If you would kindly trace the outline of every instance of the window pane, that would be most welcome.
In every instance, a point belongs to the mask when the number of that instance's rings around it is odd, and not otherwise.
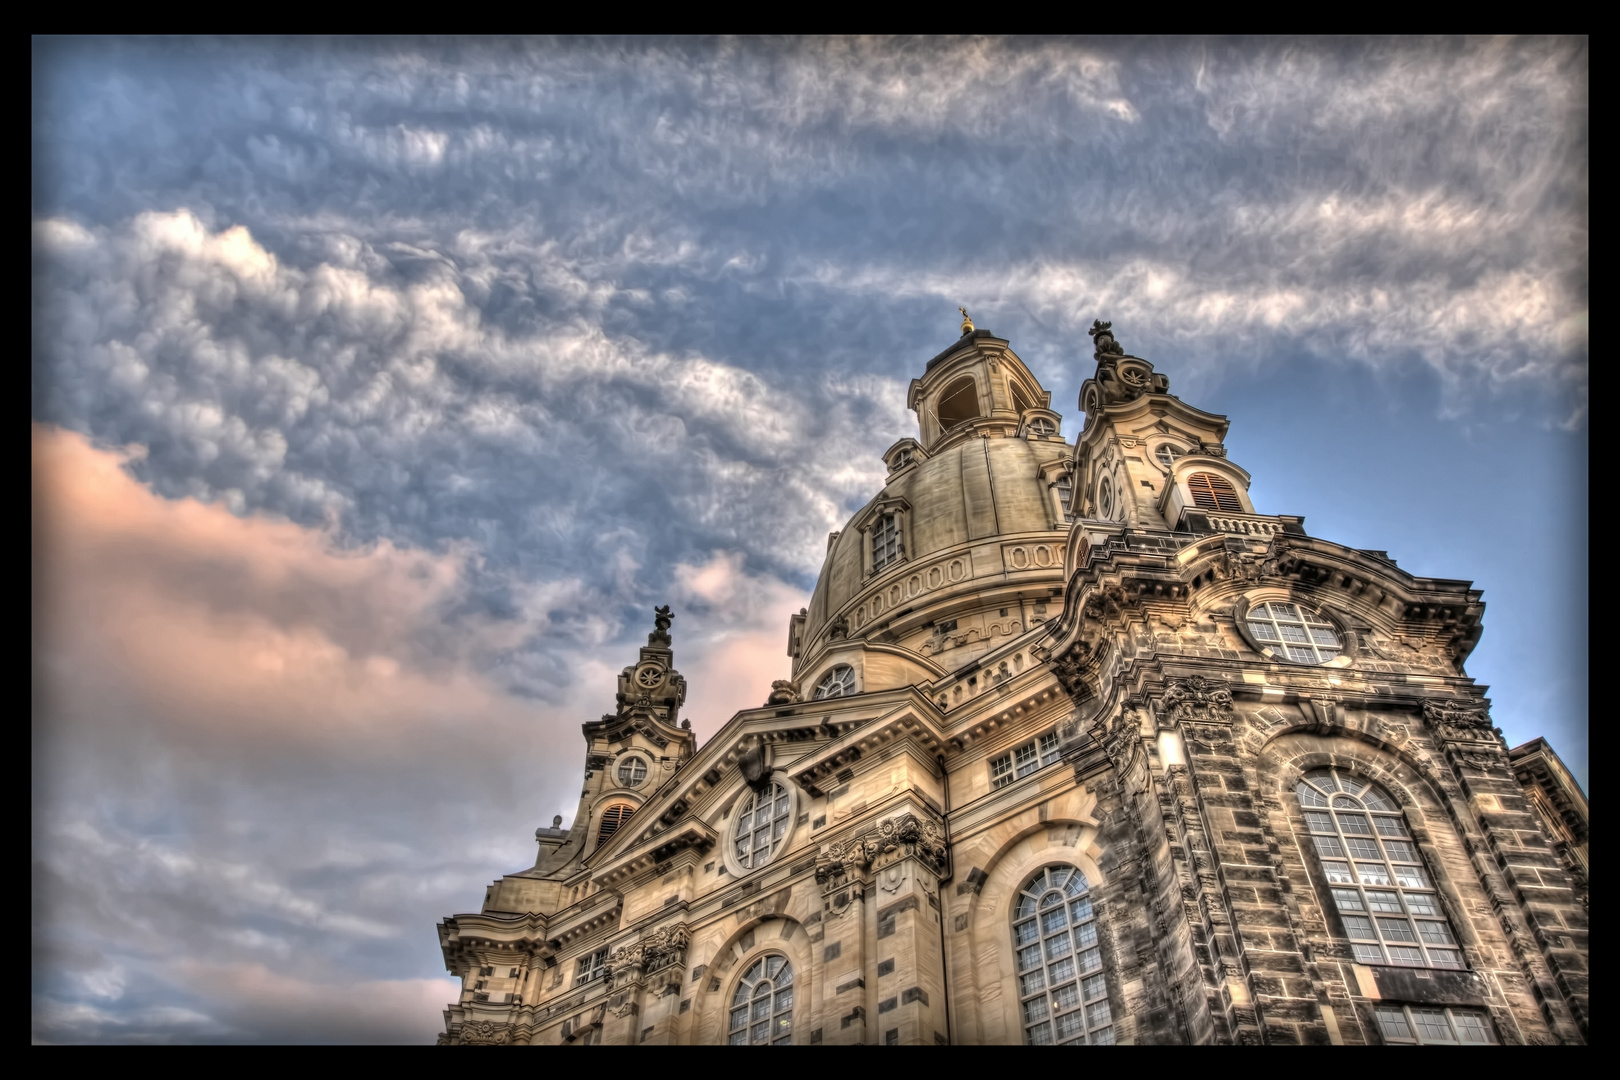
[[[1362,963],[1379,964],[1384,963],[1384,958],[1380,947],[1375,944],[1368,944],[1354,943],[1353,948],[1355,959]]]
[[[1080,993],[1079,988],[1074,982],[1053,990],[1051,997],[1053,1010],[1059,1012],[1064,1012],[1080,1004]]]
[[[1053,1042],[1051,1027],[1049,1023],[1044,1022],[1027,1029],[1028,1038],[1030,1045],[1049,1045]]]
[[[1370,921],[1366,916],[1352,915],[1344,915],[1342,918],[1348,937],[1377,940]]]
[[[1368,890],[1366,894],[1367,903],[1370,909],[1375,912],[1399,913],[1403,910],[1397,893],[1391,891],[1375,890]]]
[[[1018,951],[1018,966],[1020,970],[1027,970],[1038,965],[1040,961],[1040,946],[1031,946]]]
[[[1443,1043],[1455,1041],[1450,1028],[1446,1021],[1443,1010],[1411,1008],[1412,1021],[1423,1043]]]
[[[1086,1000],[1093,1000],[1105,996],[1106,991],[1105,978],[1101,975],[1094,975],[1085,979],[1083,985],[1083,995]]]
[[[1067,914],[1061,907],[1047,912],[1041,917],[1043,933],[1048,934],[1054,933],[1065,928],[1067,924]]]
[[[1109,1003],[1105,1000],[1093,1003],[1086,1008],[1088,1027],[1094,1027],[1111,1023],[1111,1013]]]
[[[1034,920],[1015,925],[1015,943],[1020,946],[1028,944],[1036,940],[1038,936],[1036,923]]]
[[[1488,1025],[1483,1016],[1475,1013],[1457,1010],[1453,1010],[1452,1018],[1461,1041],[1465,1043],[1495,1044],[1495,1040]]]
[[[1394,840],[1386,840],[1384,844],[1390,860],[1400,862],[1418,862],[1415,849],[1409,842]]]
[[[1372,817],[1373,822],[1379,834],[1394,837],[1404,837],[1408,835],[1403,820],[1399,817],[1380,815]]]
[[[1059,1017],[1056,1021],[1056,1036],[1058,1040],[1063,1041],[1081,1035],[1084,1029],[1084,1016],[1082,1012],[1076,1011]]]
[[[1072,945],[1068,934],[1047,940],[1046,945],[1046,955],[1049,960],[1054,960],[1069,955],[1072,950]]]
[[[1354,883],[1354,879],[1351,875],[1349,863],[1324,861],[1322,865],[1330,883]]]
[[[1317,836],[1311,837],[1319,855],[1325,857],[1333,857],[1342,858],[1345,853],[1338,839],[1332,837]]]
[[[1083,899],[1071,903],[1070,908],[1072,921],[1077,923],[1090,919],[1092,915],[1092,905],[1090,899]]]
[[[1335,888],[1331,890],[1337,907],[1342,911],[1365,911],[1360,893],[1354,889]]]
[[[1304,814],[1309,831],[1332,834],[1334,830],[1332,815],[1324,812],[1308,812]]]
[[[1406,893],[1405,898],[1408,908],[1413,914],[1422,915],[1439,915],[1433,895],[1424,893]],[[1403,880],[1401,884],[1407,884]]]
[[[1302,804],[1307,807],[1325,807],[1327,803],[1326,797],[1303,781],[1297,786],[1296,790]]]
[[[1048,970],[1050,979],[1053,984],[1059,984],[1073,978],[1075,974],[1075,961],[1073,957],[1069,957],[1060,960],[1050,965]]]
[[[1049,1009],[1047,998],[1043,995],[1025,1002],[1023,1007],[1025,1022],[1030,1023],[1045,1019],[1048,1015]]]
[[[1074,931],[1077,943],[1081,948],[1085,948],[1095,943],[1097,938],[1097,924],[1093,921],[1079,925]]]
[[[1463,965],[1460,951],[1453,949],[1429,948],[1430,967],[1461,968]]]
[[[1045,987],[1045,971],[1036,971],[1020,977],[1020,996],[1024,997],[1043,991]]]
[[[1397,883],[1403,887],[1424,888],[1429,886],[1422,870],[1415,866],[1395,866],[1394,871]]]
[[[1385,866],[1380,863],[1356,863],[1357,874],[1362,884],[1375,885],[1387,885],[1391,884],[1389,874]]]
[[[1376,841],[1368,839],[1361,839],[1348,836],[1345,840],[1346,847],[1354,858],[1379,859],[1380,855]]]
[[[1365,815],[1358,813],[1347,813],[1341,812],[1337,814],[1341,831],[1347,834],[1364,835],[1372,835],[1372,830]]]
[[[1091,1033],[1090,1040],[1093,1045],[1114,1045],[1114,1030],[1111,1026],[1097,1030]]]
[[[1386,1039],[1411,1040],[1412,1035],[1403,1011],[1398,1008],[1380,1006],[1376,1010],[1376,1016],[1382,1033]]]
[[[1079,969],[1083,972],[1089,972],[1101,968],[1100,949],[1089,949],[1078,954]]]
[[[1410,923],[1403,919],[1381,917],[1376,920],[1382,936],[1386,941],[1412,942],[1417,940]]]
[[[1425,966],[1421,950],[1413,946],[1387,945],[1391,963],[1409,966]]]
[[[1426,943],[1434,945],[1451,945],[1455,943],[1448,926],[1443,922],[1420,920],[1416,923],[1420,938]]]

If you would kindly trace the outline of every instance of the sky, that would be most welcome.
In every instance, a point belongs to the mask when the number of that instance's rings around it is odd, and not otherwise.
[[[1487,603],[1483,638],[1469,662],[1511,744],[1543,735],[1587,783],[1588,43],[1584,40],[973,40],[34,40],[32,76],[32,1032],[35,1042],[431,1042],[458,987],[443,969],[434,923],[477,906],[485,883],[534,861],[533,828],[575,811],[581,723],[612,710],[616,680],[665,602],[700,739],[788,675],[787,617],[807,602],[827,537],[882,487],[882,450],[916,430],[905,387],[958,333],[959,303],[1031,366],[1074,436],[1095,317],[1171,379],[1171,393],[1230,418],[1229,457],[1251,472],[1257,509],[1305,516],[1311,535],[1389,553],[1411,574],[1473,580]]]

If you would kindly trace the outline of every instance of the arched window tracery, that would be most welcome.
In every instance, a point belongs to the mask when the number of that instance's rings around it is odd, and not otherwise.
[[[794,994],[792,965],[784,955],[771,954],[759,958],[744,972],[733,994],[729,1014],[728,1045],[791,1045]]]
[[[1019,1007],[1027,1045],[1112,1044],[1114,1037],[1096,918],[1085,873],[1073,866],[1057,865],[1044,868],[1026,883],[1014,907],[1012,926]]]
[[[1463,957],[1435,889],[1435,885],[1394,798],[1377,785],[1334,767],[1307,772],[1296,786],[1310,838],[1357,961],[1362,963],[1445,968],[1463,968]]]
[[[752,870],[764,866],[780,849],[791,823],[792,800],[789,791],[781,782],[773,780],[761,791],[749,793],[741,805],[735,826],[734,839],[736,859],[743,870]]]

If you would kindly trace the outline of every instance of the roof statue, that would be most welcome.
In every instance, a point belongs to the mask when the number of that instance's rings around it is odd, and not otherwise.
[[[655,629],[648,637],[649,644],[662,644],[667,646],[671,644],[671,640],[669,632],[673,616],[669,605],[655,607]]]
[[[1099,356],[1112,355],[1124,355],[1124,352],[1111,332],[1111,323],[1099,320],[1094,320],[1093,326],[1087,333],[1094,338],[1095,355]]]

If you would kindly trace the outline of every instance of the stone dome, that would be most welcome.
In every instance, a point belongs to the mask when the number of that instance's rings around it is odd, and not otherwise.
[[[809,607],[794,629],[795,674],[801,695],[812,696],[821,673],[846,663],[858,671],[858,692],[931,682],[989,650],[998,638],[1018,634],[1057,613],[1063,581],[1063,550],[1069,529],[1064,502],[1074,448],[1060,436],[1061,417],[1048,408],[1049,396],[1002,340],[977,330],[934,359],[924,377],[913,383],[909,404],[918,412],[920,440],[903,438],[884,456],[890,473],[884,489],[829,540],[829,548]]]

